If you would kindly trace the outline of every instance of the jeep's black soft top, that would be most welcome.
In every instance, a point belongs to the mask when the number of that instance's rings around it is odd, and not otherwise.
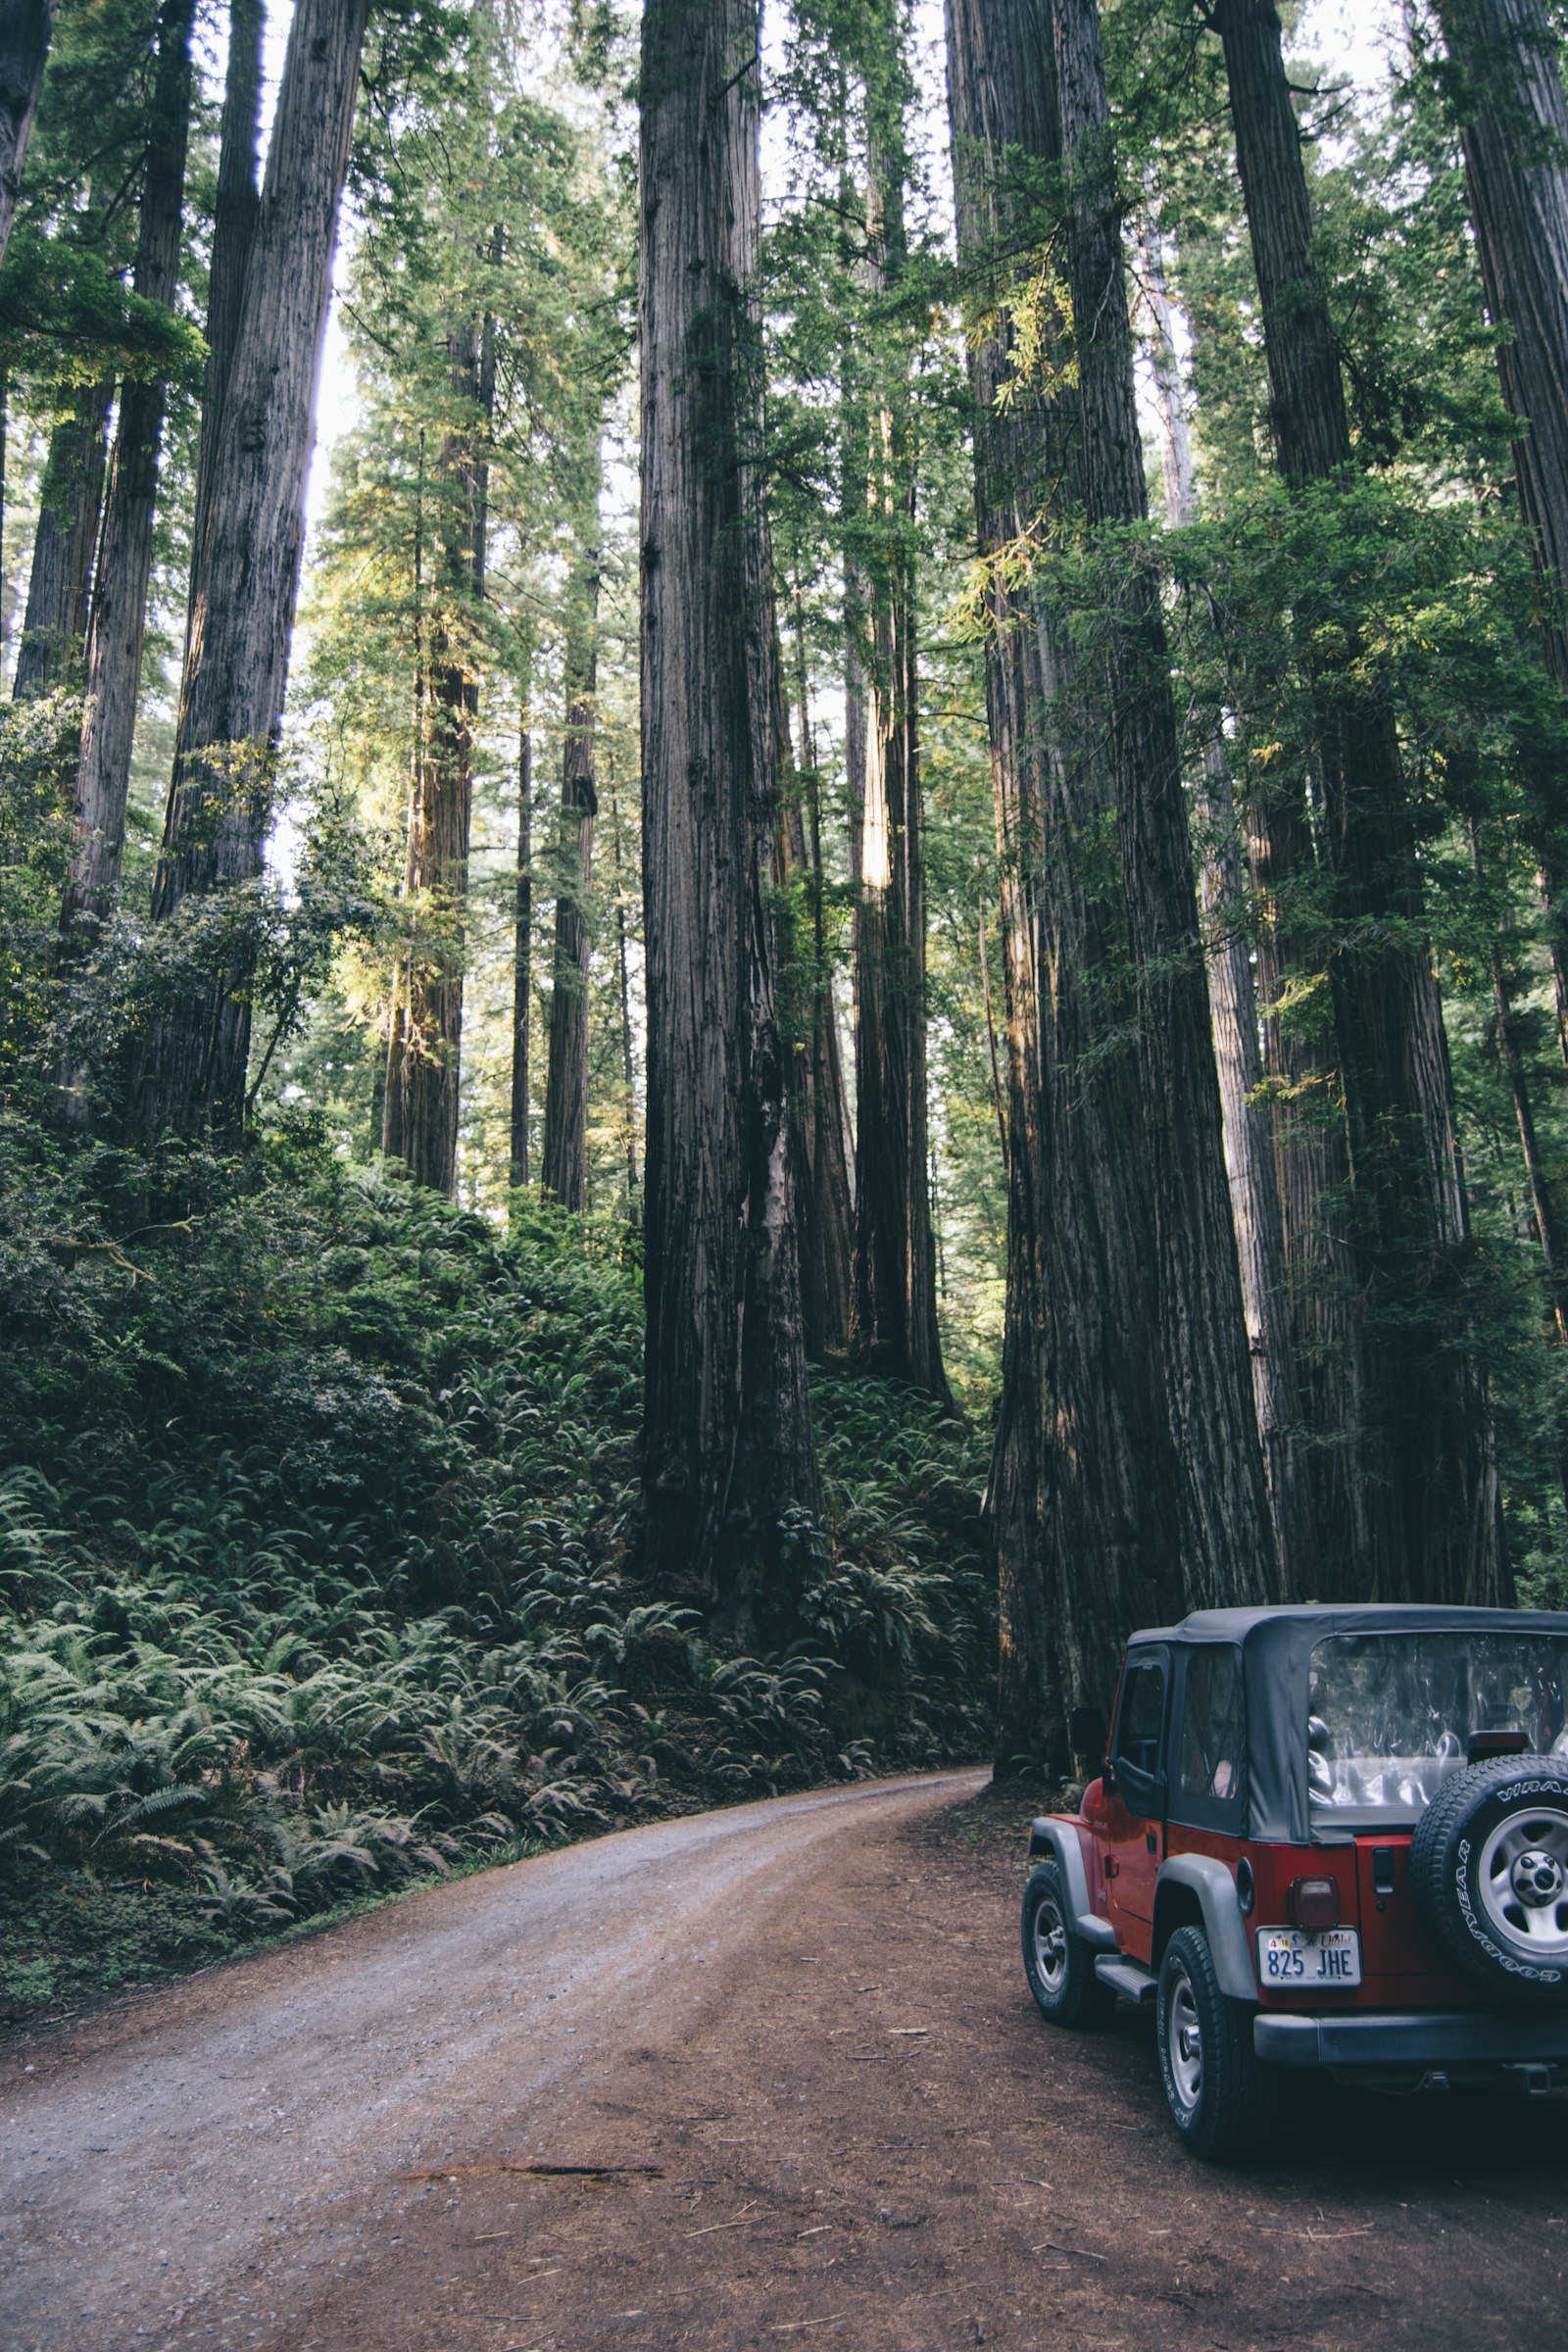
[[[1568,1612],[1408,1604],[1336,1604],[1217,1609],[1195,1612],[1174,1627],[1141,1631],[1129,1642],[1129,1655],[1146,1644],[1227,1644],[1242,1651],[1247,1727],[1247,1836],[1261,1840],[1301,1843],[1348,1835],[1348,1824],[1312,1816],[1307,1793],[1307,1741],[1311,1654],[1316,1644],[1337,1634],[1364,1636],[1451,1632],[1513,1633],[1568,1641]]]

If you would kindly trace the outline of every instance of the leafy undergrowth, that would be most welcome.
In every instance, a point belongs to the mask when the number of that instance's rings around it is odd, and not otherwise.
[[[622,1235],[521,1209],[510,1234],[401,1183],[363,1180],[279,1145],[238,1184],[231,1168],[182,1162],[178,1212],[144,1208],[173,1181],[104,1152],[65,1152],[21,1119],[0,1119],[0,1276],[7,1304],[0,1363],[0,2003],[12,2015],[222,1955],[402,1886],[662,1813],[984,1753],[994,1658],[995,1591],[978,1516],[984,1445],[906,1391],[834,1375],[815,1388],[825,1525],[798,1530],[796,1612],[778,1653],[756,1659],[713,1652],[693,1614],[639,1590],[631,1569],[641,1343],[639,1285]]]

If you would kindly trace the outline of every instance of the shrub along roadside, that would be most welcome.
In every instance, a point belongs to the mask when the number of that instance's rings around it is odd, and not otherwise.
[[[799,1530],[799,1618],[780,1653],[760,1660],[714,1654],[694,1616],[639,1590],[629,1565],[641,1348],[639,1287],[623,1229],[587,1227],[520,1201],[510,1235],[402,1183],[354,1177],[285,1133],[239,1167],[196,1159],[150,1168],[104,1150],[66,1148],[15,1113],[0,1117],[0,1276],[6,1301],[0,1383],[0,1998],[13,2015],[97,1985],[208,1960],[355,1900],[492,1857],[704,1804],[986,1752],[996,1620],[993,1578],[978,1516],[984,1444],[907,1392],[835,1375],[816,1387],[826,1526]]]

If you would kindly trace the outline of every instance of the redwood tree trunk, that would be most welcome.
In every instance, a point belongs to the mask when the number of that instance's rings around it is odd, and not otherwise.
[[[404,1160],[416,1182],[449,1195],[455,1192],[460,1115],[466,906],[478,694],[473,639],[485,571],[487,462],[468,421],[444,437],[438,466],[439,511],[435,608],[429,647],[428,741],[417,746],[406,862],[406,893],[420,902],[424,937],[412,942],[403,960],[389,1057],[383,1126],[383,1149]],[[450,338],[451,386],[464,418],[488,417],[492,394],[478,327],[470,322]]]
[[[510,1183],[514,1188],[526,1187],[530,1181],[532,929],[533,918],[532,821],[531,647],[525,643],[519,685],[520,706],[516,779],[518,823],[514,908],[514,982],[510,1143]]]
[[[1176,1503],[1177,1473],[1152,1337],[1158,1320],[1152,1216],[1128,1002],[1121,896],[1093,846],[1110,823],[1111,784],[1103,760],[1075,757],[1074,675],[1066,618],[1052,603],[1045,575],[1020,586],[998,561],[986,591],[987,694],[999,839],[1006,1038],[1008,1268],[1002,1391],[988,1500],[999,1551],[1002,1630],[997,1764],[1004,1772],[1020,1756],[1070,1769],[1069,1715],[1074,1705],[1110,1703],[1122,1642],[1136,1626],[1181,1615],[1185,1602]],[[979,546],[988,558],[1013,546],[1037,514],[1041,484],[1054,484],[1063,513],[1074,504],[1078,438],[1077,394],[1061,349],[1004,405],[996,395],[1018,366],[1005,298],[1054,229],[1041,193],[1060,150],[1049,26],[1036,0],[948,0],[948,59],[960,266],[984,327],[970,334]]]
[[[853,1234],[847,1115],[831,980],[823,933],[820,826],[803,647],[798,658],[802,762],[796,763],[782,685],[776,723],[782,770],[789,782],[774,842],[775,871],[787,910],[780,942],[784,964],[796,975],[797,985],[786,992],[783,1009],[793,1068],[790,1101],[793,1168],[796,1181],[806,1349],[812,1362],[842,1361],[851,1336]],[[804,881],[804,899],[788,890],[793,875]]]
[[[1350,1169],[1336,1048],[1317,1023],[1288,1016],[1280,1008],[1289,994],[1326,985],[1320,928],[1304,923],[1299,902],[1316,888],[1313,846],[1299,777],[1287,777],[1278,788],[1254,782],[1244,810],[1249,877],[1255,905],[1255,992],[1261,1011],[1263,1066],[1272,1087],[1272,1143],[1282,1219],[1291,1329],[1310,1444],[1306,1456],[1318,1541],[1318,1572],[1307,1598],[1355,1600],[1373,1588],[1373,1556],[1368,1483],[1363,1471],[1364,1387],[1349,1203]]]
[[[863,778],[858,896],[855,936],[857,1109],[852,1348],[867,1369],[905,1381],[951,1404],[941,1354],[930,1194],[926,1070],[926,955],[913,550],[914,487],[906,355],[901,335],[889,328],[867,421],[868,475],[857,505],[865,518],[858,586],[865,601]],[[873,294],[895,296],[906,264],[905,74],[898,16],[876,12],[866,74],[869,276]]]
[[[719,1637],[741,1642],[784,1612],[793,1525],[815,1501],[783,1059],[774,1009],[775,953],[767,900],[778,801],[775,635],[763,480],[757,273],[760,213],[760,21],[757,0],[652,0],[644,15],[640,210],[644,874],[648,1006],[647,1345],[643,1460],[646,1566],[662,1589],[699,1597]]]
[[[1180,1472],[1179,1502],[1187,1592],[1197,1606],[1261,1599],[1280,1589],[1263,1477],[1223,1152],[1219,1098],[1165,632],[1156,580],[1128,564],[1095,649],[1096,680],[1108,731],[1127,935],[1137,985],[1138,1052],[1159,1273],[1157,1345]],[[1147,514],[1125,273],[1096,0],[1052,0],[1062,151],[1067,171],[1066,265],[1078,333],[1084,517],[1091,534],[1107,535]]]
[[[4,259],[19,198],[23,173],[58,8],[58,0],[0,0],[0,262]]]
[[[636,1124],[635,1074],[625,895],[622,882],[623,868],[621,817],[611,767],[610,809],[615,894],[614,903],[622,1083],[624,1100],[625,1211],[628,1224],[635,1228],[642,1224]]]
[[[1394,715],[1355,682],[1353,645],[1344,662],[1306,654],[1320,754],[1335,944],[1329,965],[1364,1288],[1369,1470],[1378,1505],[1374,1522],[1374,1591],[1381,1598],[1493,1601],[1503,1590],[1499,1509],[1487,1390],[1469,1337],[1462,1290],[1468,1232],[1436,972],[1422,937],[1421,882]],[[1351,460],[1348,423],[1332,324],[1312,255],[1309,194],[1273,0],[1222,0],[1213,15],[1223,41],[1241,173],[1260,297],[1274,433],[1282,473],[1294,488],[1330,479]]]
[[[40,506],[13,689],[16,700],[43,696],[77,674],[88,622],[90,594],[107,463],[108,420],[115,389],[112,378],[76,390],[53,427],[40,492]]]
[[[212,507],[205,557],[192,598],[172,779],[153,901],[156,919],[214,917],[212,948],[196,943],[173,1003],[148,1041],[138,1092],[138,1119],[147,1132],[239,1125],[249,1042],[252,956],[243,928],[221,918],[258,876],[271,805],[272,757],[283,705],[303,537],[305,482],[340,198],[347,165],[368,0],[300,0],[291,26],[260,208],[246,269],[242,313],[215,429]]]
[[[192,569],[187,602],[187,664],[191,627],[208,603],[207,573],[211,560],[215,475],[221,435],[224,396],[244,310],[247,272],[261,203],[257,160],[264,65],[265,0],[231,0],[205,333],[209,351],[203,393],[192,523]]]
[[[1263,1464],[1284,1591],[1292,1597],[1320,1597],[1321,1578],[1309,1478],[1300,1446],[1302,1404],[1293,1340],[1283,1220],[1268,1111],[1255,1098],[1263,1073],[1246,889],[1231,781],[1223,740],[1217,731],[1204,746],[1197,805],[1201,827],[1200,900],[1208,933],[1208,980],[1223,1134]],[[1197,518],[1196,481],[1172,311],[1158,231],[1151,225],[1140,239],[1143,291],[1152,323],[1152,358],[1160,426],[1167,525],[1182,530]]]
[[[1507,1079],[1531,1201],[1531,1212],[1542,1256],[1558,1344],[1568,1344],[1568,1235],[1540,1148],[1526,1061],[1517,1034],[1511,989],[1498,935],[1494,930],[1488,948],[1497,1053]],[[1478,884],[1486,883],[1480,829],[1474,816],[1467,822],[1472,863]]]
[[[798,680],[802,756],[798,794],[791,810],[791,857],[808,875],[811,928],[809,947],[811,1001],[806,1058],[807,1227],[809,1243],[804,1258],[808,1349],[815,1361],[841,1360],[848,1348],[853,1311],[854,1216],[853,1200],[853,1149],[831,966],[825,935],[820,778],[810,721],[804,636],[798,636]]]
[[[1437,14],[1452,64],[1449,88],[1462,138],[1471,216],[1489,311],[1498,329],[1497,364],[1504,400],[1521,426],[1515,445],[1516,478],[1544,583],[1541,631],[1547,664],[1561,686],[1568,689],[1568,115],[1557,46],[1543,0],[1438,0]],[[1533,776],[1527,786],[1527,814],[1540,866],[1556,987],[1559,1047],[1568,1061],[1568,943],[1561,898],[1568,887],[1568,812],[1560,791]]]
[[[109,914],[119,886],[150,579],[166,388],[162,381],[123,382],[87,650],[87,712],[74,799],[74,847],[60,921],[67,956],[88,951]],[[164,0],[158,25],[158,61],[147,145],[133,289],[138,296],[171,308],[177,289],[192,85],[191,44],[195,0]]]
[[[544,1190],[569,1210],[581,1213],[586,1203],[586,1135],[590,963],[592,936],[588,899],[591,888],[594,825],[598,810],[594,742],[597,679],[597,613],[600,586],[598,547],[581,546],[569,597],[562,799],[558,855],[556,927],[541,1179]]]

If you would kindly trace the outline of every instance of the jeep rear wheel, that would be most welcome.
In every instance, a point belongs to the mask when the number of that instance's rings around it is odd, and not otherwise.
[[[1560,2006],[1568,1996],[1568,1769],[1557,1759],[1512,1755],[1471,1766],[1447,1779],[1417,1826],[1411,1848],[1411,1881],[1417,1906],[1434,1940],[1471,1980],[1491,1991],[1535,2006]]]
[[[1274,2071],[1256,2060],[1252,2038],[1253,2007],[1222,1993],[1206,1938],[1200,1929],[1178,1929],[1165,1949],[1158,1980],[1156,2025],[1161,2079],[1171,2119],[1186,2145],[1199,2157],[1221,2162],[1252,2154],[1265,2142],[1273,2126],[1277,2084]]]
[[[1059,1865],[1054,1861],[1041,1864],[1032,1874],[1026,1886],[1022,1917],[1022,1939],[1025,1970],[1035,2001],[1048,2020],[1068,2027],[1084,2027],[1103,2022],[1115,2005],[1115,1993],[1095,1975],[1093,1951],[1075,1932]]]

